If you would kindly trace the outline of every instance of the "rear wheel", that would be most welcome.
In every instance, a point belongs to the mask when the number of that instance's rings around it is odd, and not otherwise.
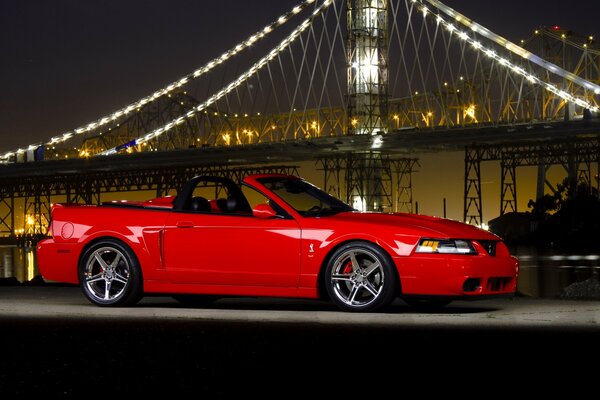
[[[333,253],[325,271],[325,285],[329,296],[336,305],[343,310],[359,312],[375,311],[389,304],[395,299],[397,279],[392,262],[384,251],[375,245],[364,242],[352,242],[342,246]]]
[[[99,306],[121,306],[132,305],[138,302],[142,295],[142,279],[140,266],[135,255],[132,250],[121,242],[111,239],[105,239],[94,244],[86,250],[81,259],[79,267],[79,279],[84,294],[89,301]]]

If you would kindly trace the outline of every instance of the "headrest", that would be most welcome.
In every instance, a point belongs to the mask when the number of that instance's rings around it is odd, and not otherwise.
[[[217,199],[217,204],[221,212],[227,213],[235,211],[237,204],[236,198],[230,197],[227,199],[221,198]]]
[[[190,204],[190,208],[192,211],[205,212],[210,212],[211,210],[210,204],[208,200],[202,197],[196,196],[197,197],[192,197]]]

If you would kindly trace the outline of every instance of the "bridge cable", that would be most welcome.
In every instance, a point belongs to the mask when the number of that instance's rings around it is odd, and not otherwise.
[[[571,81],[586,89],[593,90],[595,94],[600,94],[600,86],[586,80],[552,63],[545,60],[486,28],[437,0],[410,0],[421,3],[425,1],[466,27],[503,47],[522,58],[532,62],[545,69],[553,73]]]
[[[257,62],[248,70],[242,74],[235,80],[230,82],[229,85],[213,95],[207,100],[188,112],[184,115],[142,136],[136,138],[126,145],[129,147],[142,144],[160,136],[174,127],[183,123],[189,118],[204,110],[234,90],[236,90],[250,78],[286,49],[289,49],[289,45],[297,39],[311,25],[312,21],[324,11],[334,0],[325,0],[321,5],[288,36],[277,46]],[[116,146],[98,154],[100,155],[111,155],[116,153],[123,146]]]
[[[20,148],[0,154],[0,161],[7,161],[12,157],[18,154],[22,154],[28,151],[32,151],[43,145],[52,145],[65,142],[76,136],[89,132],[114,121],[156,100],[160,97],[166,95],[210,71],[228,59],[262,40],[278,28],[282,26],[294,16],[298,14],[318,0],[305,0],[304,2],[296,6],[290,11],[283,14],[276,20],[259,31],[251,35],[245,40],[206,64],[202,67],[187,75],[154,92],[152,95],[145,97],[138,101],[130,104],[114,112],[75,129],[53,137],[47,142],[39,142],[34,144],[30,144],[27,148]],[[333,0],[325,0],[324,5],[328,6]]]

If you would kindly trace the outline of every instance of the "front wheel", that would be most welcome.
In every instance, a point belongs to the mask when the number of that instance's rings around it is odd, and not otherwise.
[[[374,311],[390,304],[395,298],[397,283],[397,277],[395,273],[393,264],[388,255],[380,248],[372,244],[364,242],[352,242],[342,246],[333,253],[325,271],[325,286],[330,298],[340,308],[347,311],[362,312]]]
[[[140,266],[135,255],[131,249],[121,242],[110,239],[105,239],[94,244],[86,250],[81,259],[79,267],[79,279],[84,294],[89,301],[98,306],[123,306],[136,304],[142,296],[142,279]]]

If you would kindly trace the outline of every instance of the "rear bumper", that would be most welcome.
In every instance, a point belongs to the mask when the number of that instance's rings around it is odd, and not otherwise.
[[[52,238],[40,241],[37,245],[36,252],[40,272],[44,279],[53,281],[77,284],[79,283],[78,274],[78,262],[79,246],[76,244],[56,243]]]
[[[448,297],[454,299],[469,299],[486,298],[502,296],[511,296],[516,292],[519,267],[518,259],[510,256],[504,257],[492,257],[488,255],[468,256],[422,255],[414,253],[411,257],[394,258],[399,274],[403,296],[424,297],[430,296],[441,297]]]

